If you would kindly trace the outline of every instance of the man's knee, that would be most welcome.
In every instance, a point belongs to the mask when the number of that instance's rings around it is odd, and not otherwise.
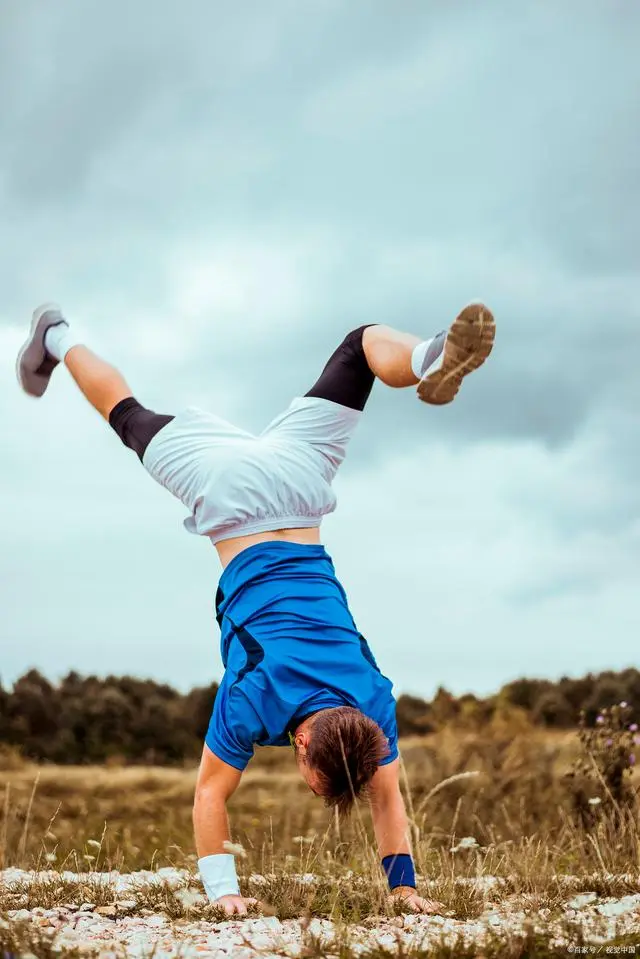
[[[364,349],[364,334],[371,324],[356,328],[349,333],[331,357],[315,385],[306,395],[328,400],[358,411],[363,411],[375,381],[375,376],[369,366]]]
[[[149,444],[161,429],[175,418],[172,416],[155,413],[145,408],[132,396],[123,400],[114,407],[109,416],[109,423],[125,445],[133,450],[138,456],[141,461]]]

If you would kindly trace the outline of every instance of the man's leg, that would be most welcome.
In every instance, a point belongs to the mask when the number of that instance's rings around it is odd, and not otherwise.
[[[481,304],[472,304],[462,311],[449,329],[428,340],[381,325],[361,327],[349,334],[331,357],[319,379],[306,396],[326,399],[354,410],[363,411],[376,377],[388,386],[398,388],[417,386],[419,398],[431,404],[440,405],[450,402],[455,396],[465,375],[478,368],[492,351],[495,334],[495,322],[490,311]]]
[[[70,326],[56,306],[46,306],[35,311],[30,336],[20,353],[17,366],[18,378],[24,390],[35,397],[42,396],[48,386],[52,372],[60,362],[65,364],[84,396],[114,429],[126,445],[135,451],[141,460],[151,439],[172,420],[173,416],[157,414],[146,409],[133,397],[131,389],[119,371],[79,342]]]
[[[112,410],[122,401],[132,396],[132,391],[121,373],[114,367],[83,345],[71,347],[62,360],[85,397],[107,422]]]
[[[317,381],[305,396],[305,400],[318,400],[317,404],[295,401],[288,410],[268,427],[265,433],[275,432],[313,448],[322,454],[321,465],[327,469],[327,478],[331,479],[344,459],[348,444],[369,398],[376,377],[387,385],[399,388],[417,385],[419,398],[436,406],[450,402],[456,394],[465,375],[480,366],[491,352],[495,333],[495,323],[489,310],[479,303],[465,308],[449,329],[428,340],[381,325],[364,326],[350,332],[330,358]]]
[[[159,414],[145,408],[133,397],[131,390],[120,372],[82,345],[77,345],[66,354],[64,362],[85,397],[109,423],[125,445],[134,451],[142,462],[146,448],[157,433],[175,418],[171,415]]]
[[[379,325],[366,328],[363,335],[363,349],[370,369],[385,385],[396,388],[415,386],[419,381],[412,368],[413,353],[422,341],[416,336],[398,331],[388,326]]]

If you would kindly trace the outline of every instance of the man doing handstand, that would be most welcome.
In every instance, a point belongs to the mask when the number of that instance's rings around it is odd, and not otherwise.
[[[312,791],[343,813],[362,795],[369,799],[379,853],[393,895],[418,912],[437,908],[417,895],[404,802],[400,790],[395,706],[391,682],[381,673],[349,610],[347,599],[318,533],[322,518],[337,507],[332,483],[377,377],[391,388],[416,386],[420,399],[435,406],[452,401],[465,375],[479,367],[491,352],[496,329],[489,309],[477,303],[465,308],[448,330],[427,341],[378,324],[351,331],[329,361],[317,382],[304,397],[299,397],[258,436],[245,431],[216,415],[191,407],[175,416],[153,413],[138,402],[121,374],[86,347],[54,304],[35,310],[29,336],[17,359],[20,386],[33,397],[42,396],[58,363],[64,362],[83,394],[139,458],[150,475],[183,502],[191,515],[184,521],[188,532],[208,537],[216,547],[223,567],[216,600],[224,675],[218,691],[202,755],[194,806],[194,828],[201,876],[209,898],[229,913],[245,913],[252,900],[241,897],[233,857],[224,851],[230,837],[226,807],[257,745],[285,745],[293,740],[298,769]]]

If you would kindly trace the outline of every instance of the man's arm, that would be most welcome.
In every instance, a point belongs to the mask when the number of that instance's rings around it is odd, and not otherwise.
[[[399,759],[379,767],[371,782],[370,793],[372,818],[380,857],[383,861],[386,857],[411,855],[409,840],[409,824],[399,782]],[[400,900],[415,911],[434,913],[441,912],[443,908],[442,904],[423,899],[418,895],[414,886],[400,885],[392,889],[392,896]]]
[[[399,760],[397,759],[390,763],[379,767],[372,780],[370,790],[372,816],[379,853],[381,858],[391,855],[410,854],[409,837],[409,825],[404,802],[399,786]]]
[[[230,840],[229,827],[226,804],[240,782],[243,773],[216,757],[206,745],[203,752],[196,788],[193,815],[195,838],[201,873],[209,898],[229,914],[246,914],[248,905],[254,904],[257,900],[243,898],[236,889],[228,893],[224,890],[234,886],[235,866],[225,846]]]

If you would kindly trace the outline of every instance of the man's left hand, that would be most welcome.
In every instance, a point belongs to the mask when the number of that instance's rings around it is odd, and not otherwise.
[[[402,907],[407,911],[416,913],[429,914],[442,914],[446,911],[446,907],[440,902],[425,899],[419,896],[414,888],[410,887],[398,887],[392,891],[391,898],[391,902]]]

